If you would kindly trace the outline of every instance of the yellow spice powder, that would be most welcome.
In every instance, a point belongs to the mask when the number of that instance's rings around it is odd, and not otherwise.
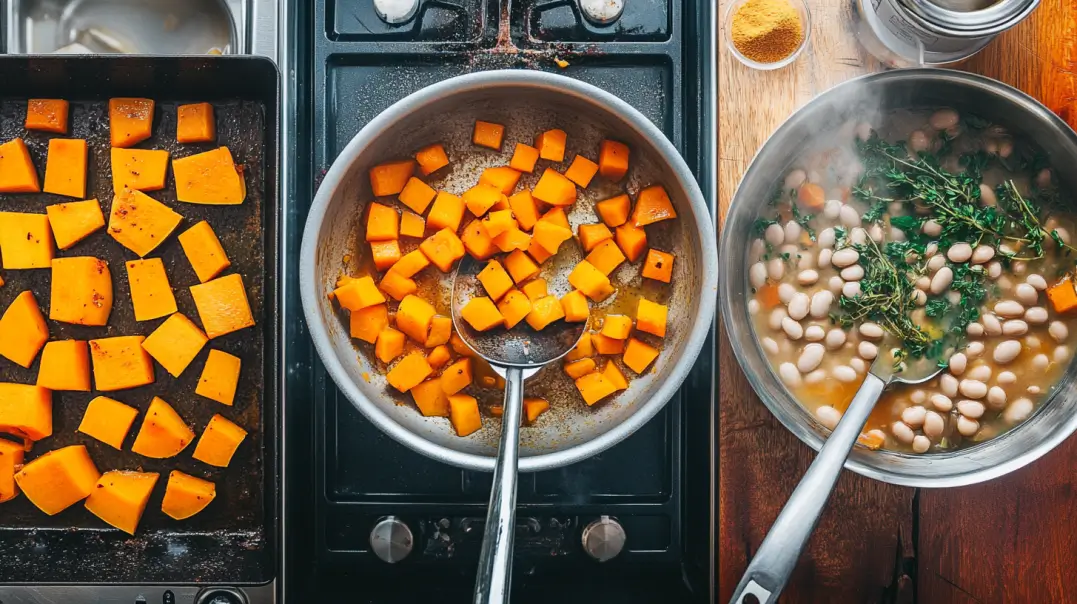
[[[749,59],[761,63],[772,63],[780,61],[794,53],[803,41],[803,25],[799,12],[788,0],[748,0],[733,12],[731,27],[732,39],[734,45],[739,52]]]

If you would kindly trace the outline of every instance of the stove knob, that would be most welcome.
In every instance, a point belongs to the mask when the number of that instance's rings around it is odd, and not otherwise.
[[[608,516],[604,515],[587,525],[582,532],[582,541],[583,547],[587,554],[599,562],[603,562],[613,559],[621,553],[626,540],[626,535],[622,526]]]
[[[247,601],[241,591],[231,588],[209,588],[200,594],[197,600],[197,604],[246,604]],[[172,602],[175,602],[174,597]]]
[[[577,0],[578,7],[585,18],[589,21],[600,26],[607,26],[619,19],[623,12],[626,0]]]
[[[413,533],[405,523],[393,516],[389,516],[376,523],[370,534],[370,546],[375,555],[384,562],[391,563],[399,562],[408,556],[414,547]]]
[[[421,0],[374,0],[375,11],[382,20],[391,25],[399,25],[409,22],[416,14],[420,6]]]

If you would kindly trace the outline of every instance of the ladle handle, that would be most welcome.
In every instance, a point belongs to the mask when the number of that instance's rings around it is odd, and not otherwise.
[[[494,471],[492,489],[484,532],[473,602],[477,604],[508,603],[510,595],[513,548],[515,532],[515,508],[517,493],[517,476],[520,430],[523,402],[523,385],[524,377],[522,369],[509,367],[506,371],[501,443]]]
[[[745,572],[730,601],[733,604],[752,602],[767,604],[775,603],[785,586],[807,541],[814,529],[851,450],[886,384],[883,380],[869,372],[840,421],[801,480],[769,531]],[[755,596],[755,600],[745,599],[749,595]]]

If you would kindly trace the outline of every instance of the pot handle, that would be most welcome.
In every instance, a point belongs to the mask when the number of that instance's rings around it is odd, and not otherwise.
[[[804,547],[815,527],[849,454],[886,384],[884,380],[869,372],[839,423],[829,437],[778,516],[749,565],[730,600],[731,604],[769,604],[776,603],[789,578]]]
[[[500,604],[509,602],[515,527],[515,508],[517,493],[517,477],[520,429],[522,415],[524,371],[516,367],[505,368],[505,389],[501,441],[494,471],[492,488],[485,527],[473,600],[474,604]]]

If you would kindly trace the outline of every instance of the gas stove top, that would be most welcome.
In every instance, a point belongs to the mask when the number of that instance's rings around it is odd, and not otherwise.
[[[383,0],[318,0],[296,7],[294,104],[296,112],[292,157],[293,206],[286,212],[300,225],[322,175],[356,131],[389,105],[422,87],[469,71],[506,68],[552,70],[602,87],[634,105],[664,131],[697,173],[704,167],[702,61],[713,7],[705,0],[423,0],[413,12],[406,2]],[[490,474],[463,471],[423,457],[382,434],[349,403],[324,373],[298,321],[290,326],[286,419],[286,597],[302,601],[411,601],[434,595],[449,602],[470,600],[491,481]],[[513,599],[520,602],[557,597],[560,601],[699,602],[708,600],[710,524],[710,416],[715,373],[712,344],[707,346],[688,381],[663,412],[623,443],[591,459],[559,470],[520,475]],[[298,232],[294,232],[288,254],[298,254]],[[299,315],[298,292],[291,291],[291,307]],[[612,14],[590,14],[585,9],[595,6]]]

